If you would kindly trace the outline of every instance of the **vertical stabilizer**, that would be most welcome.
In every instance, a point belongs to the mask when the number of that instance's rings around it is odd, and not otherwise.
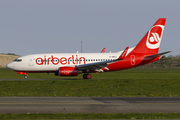
[[[156,22],[150,29],[142,39],[137,45],[131,53],[140,53],[153,54],[157,54],[159,49],[162,37],[165,24],[166,20],[166,18],[159,18]]]

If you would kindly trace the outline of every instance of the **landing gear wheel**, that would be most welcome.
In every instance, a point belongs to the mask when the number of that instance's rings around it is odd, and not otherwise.
[[[87,79],[87,74],[83,74],[83,78],[86,79]]]
[[[26,75],[25,74],[24,79],[27,79],[29,77]]]
[[[92,78],[91,74],[87,74],[87,79],[91,79]]]
[[[91,79],[92,78],[91,74],[84,74],[83,77],[85,79]]]

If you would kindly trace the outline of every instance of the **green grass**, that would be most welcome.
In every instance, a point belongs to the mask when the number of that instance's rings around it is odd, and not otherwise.
[[[82,96],[86,97],[93,96],[180,96],[180,69],[153,69],[136,68],[122,71],[110,72],[99,74],[94,73],[91,80],[84,80],[81,73],[78,77],[65,77],[55,76],[52,74],[49,75],[45,73],[35,74],[28,74],[30,79],[45,79],[47,78],[51,80],[31,80],[25,81],[22,79],[24,75],[19,75],[15,72],[7,69],[0,69],[0,78],[15,78],[20,80],[8,81],[0,81],[0,96]]]
[[[95,114],[97,113],[89,114],[79,114],[75,113],[69,114],[38,114],[32,114],[29,113],[25,114],[0,114],[0,119],[4,119],[2,120],[9,119],[180,119],[180,114],[178,113],[157,113],[153,114],[135,113],[125,113],[109,114]]]
[[[92,80],[84,80],[81,73],[78,77],[65,77],[55,76],[52,74],[49,75],[45,73],[37,74],[28,74],[30,79],[51,79],[49,80],[33,80],[23,81],[23,75],[19,75],[15,72],[7,69],[0,69],[0,79],[13,78],[17,79],[13,81],[0,81],[0,96],[180,96],[180,69],[154,69],[134,68],[134,69],[98,74],[92,74]],[[40,114],[38,113],[34,114],[29,113],[25,114],[0,114],[0,119],[52,119],[180,119],[180,113],[155,113],[150,114],[138,113],[129,113],[107,114],[75,114]]]

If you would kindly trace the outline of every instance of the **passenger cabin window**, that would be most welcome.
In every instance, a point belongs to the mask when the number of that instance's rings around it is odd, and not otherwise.
[[[17,62],[21,62],[23,60],[21,59],[16,59],[13,61]]]

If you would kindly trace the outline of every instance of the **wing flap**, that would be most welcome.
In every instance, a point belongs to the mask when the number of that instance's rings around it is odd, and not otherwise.
[[[79,65],[77,66],[78,70],[81,70],[79,71],[89,69],[90,70],[94,70],[103,68],[108,66],[107,62],[108,63],[113,61],[105,61],[103,62],[94,63]]]

